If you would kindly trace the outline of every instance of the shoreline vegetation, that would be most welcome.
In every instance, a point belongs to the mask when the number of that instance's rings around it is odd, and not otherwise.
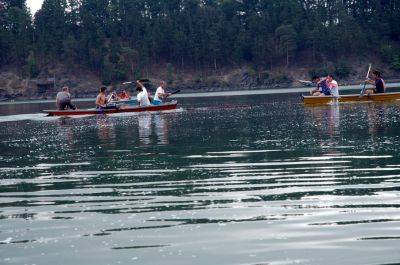
[[[311,76],[333,74],[340,85],[364,82],[368,64],[372,62],[373,68],[381,71],[385,80],[398,79],[400,75],[400,7],[396,1],[357,1],[299,0],[247,1],[227,0],[205,1],[197,0],[181,1],[129,0],[108,1],[86,0],[79,1],[65,0],[44,0],[42,7],[36,14],[32,15],[24,0],[2,0],[0,4],[0,99],[37,98],[53,97],[64,85],[69,86],[76,98],[95,94],[102,84],[118,90],[122,82],[144,78],[151,79],[150,90],[161,80],[167,81],[170,88],[196,92],[262,88],[298,87],[297,79],[309,80]]]

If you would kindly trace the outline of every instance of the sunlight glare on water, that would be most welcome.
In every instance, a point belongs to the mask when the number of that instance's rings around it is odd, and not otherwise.
[[[0,212],[0,264],[239,264],[394,264],[400,261],[400,188],[399,137],[400,103],[370,104],[350,104],[304,107],[295,95],[257,95],[251,96],[208,98],[180,99],[180,110],[166,113],[145,113],[130,115],[66,118],[45,117],[41,114],[8,113],[0,118]],[[46,106],[31,104],[32,111]]]

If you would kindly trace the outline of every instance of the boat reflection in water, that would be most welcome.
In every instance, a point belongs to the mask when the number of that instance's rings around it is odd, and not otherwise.
[[[159,114],[154,115],[155,130],[157,138],[157,144],[162,145],[168,145],[169,143],[169,126],[170,126],[168,117],[165,116],[167,115]]]
[[[143,113],[139,115],[138,116],[139,141],[142,146],[143,145],[147,145],[151,144],[151,139],[152,127],[151,129],[152,123],[152,115],[149,113]]]
[[[340,132],[340,105],[336,103],[331,104],[323,106],[324,105],[311,106],[313,105],[307,107],[310,111],[314,125],[315,131],[318,135],[317,139],[325,139],[319,144],[322,146],[326,145],[331,146],[335,145],[338,139],[336,139]]]
[[[139,143],[142,145],[148,145],[152,144],[163,145],[169,145],[169,120],[167,115],[161,114],[141,113],[138,117],[138,121]],[[156,137],[154,139],[154,133]]]
[[[74,141],[73,124],[72,126],[70,121],[69,123],[69,118],[67,117],[63,117],[58,120],[57,129],[57,139],[66,144],[70,149],[74,149]]]
[[[368,118],[367,116],[368,124],[369,126],[368,131],[372,138],[376,138],[382,136],[384,136],[386,128],[385,125],[386,120],[387,122],[388,116],[388,104],[376,103],[370,103],[372,104],[368,104],[367,111]]]
[[[99,117],[99,118],[96,123],[96,124],[98,131],[99,145],[104,148],[114,148],[116,144],[116,137],[114,125],[111,119],[107,117],[103,116],[105,117]]]

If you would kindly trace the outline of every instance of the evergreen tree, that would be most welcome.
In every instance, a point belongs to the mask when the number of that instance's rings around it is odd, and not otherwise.
[[[290,57],[292,57],[295,51],[297,46],[296,33],[292,25],[282,25],[275,30],[275,33],[277,38],[278,50],[283,53],[286,57],[286,67],[289,67]]]

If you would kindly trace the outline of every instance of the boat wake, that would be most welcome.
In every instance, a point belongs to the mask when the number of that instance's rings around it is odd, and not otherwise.
[[[46,114],[40,113],[33,113],[31,114],[24,114],[12,115],[0,116],[0,123],[29,120],[36,121],[51,121],[68,118],[71,119],[78,119],[92,116],[96,116],[94,115],[83,115],[65,116],[59,117],[61,116],[47,116]],[[139,116],[148,112],[142,112],[140,113],[119,113],[113,114],[110,116],[115,117]],[[150,112],[149,113],[157,114],[158,113],[179,113],[184,111],[182,107],[174,110],[166,110],[162,111]],[[107,115],[105,116],[109,116],[111,115]]]
[[[16,121],[33,120],[39,121],[48,120],[55,120],[58,118],[54,117],[49,117],[42,113],[35,113],[31,114],[22,114],[14,115],[0,116],[0,123]]]

